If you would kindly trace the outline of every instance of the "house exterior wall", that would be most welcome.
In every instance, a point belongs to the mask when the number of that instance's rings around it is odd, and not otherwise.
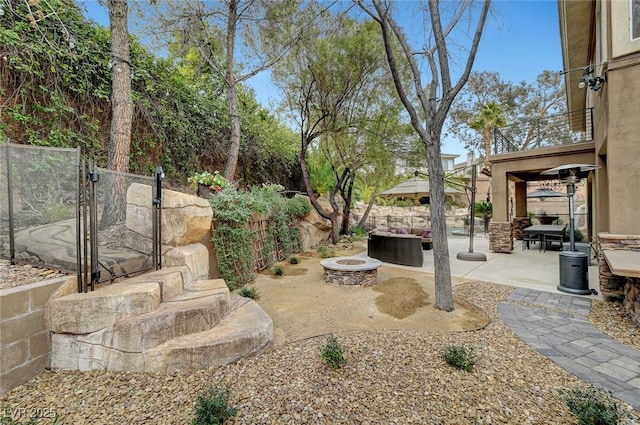
[[[631,0],[593,0],[578,2],[567,0],[559,0],[560,22],[564,68],[591,66],[594,70],[593,76],[606,76],[606,81],[599,91],[577,88],[580,72],[567,74],[566,87],[571,109],[594,107],[595,147],[595,157],[586,163],[601,165],[591,178],[593,207],[592,222],[594,233],[607,232],[618,234],[640,234],[640,197],[637,192],[640,187],[640,122],[638,118],[640,114],[640,38],[632,39]]]

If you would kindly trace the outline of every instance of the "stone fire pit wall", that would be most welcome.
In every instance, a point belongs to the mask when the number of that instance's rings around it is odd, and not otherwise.
[[[377,284],[377,268],[382,264],[379,260],[363,257],[337,257],[321,261],[324,271],[324,278],[326,282],[341,285],[359,285],[365,287],[371,286]]]

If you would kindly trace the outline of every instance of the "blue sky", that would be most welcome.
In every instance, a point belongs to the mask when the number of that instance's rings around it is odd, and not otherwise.
[[[533,82],[540,73],[545,70],[562,71],[562,63],[559,32],[557,0],[493,0],[492,5],[494,11],[487,21],[474,66],[474,71],[495,71],[500,73],[503,78],[515,82],[524,81]],[[260,74],[248,82],[255,89],[258,100],[266,106],[277,101],[277,92],[270,83],[268,74]],[[90,18],[102,25],[108,26],[108,15],[105,8],[99,5],[97,0],[86,0],[78,2],[86,7]],[[443,144],[443,152],[461,155],[458,161],[467,157],[463,145],[454,140],[445,140]],[[407,2],[412,0],[396,0],[397,3]]]

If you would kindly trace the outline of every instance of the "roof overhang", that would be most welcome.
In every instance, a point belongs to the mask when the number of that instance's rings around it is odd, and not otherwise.
[[[562,46],[563,64],[564,71],[570,71],[565,73],[565,85],[568,103],[568,110],[573,111],[587,108],[586,102],[587,89],[577,87],[583,74],[580,69],[591,65],[595,46],[595,16],[596,0],[558,0],[560,33]]]

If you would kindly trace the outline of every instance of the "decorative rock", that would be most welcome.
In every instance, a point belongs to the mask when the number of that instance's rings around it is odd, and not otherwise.
[[[198,280],[204,279],[208,279],[209,275],[209,252],[203,244],[192,244],[190,245],[173,248],[164,255],[164,266],[174,266],[185,265],[187,269],[183,275],[184,283],[185,287]]]
[[[163,190],[162,215],[162,245],[165,252],[173,246],[181,246],[203,241],[211,238],[211,220],[213,215],[210,204],[204,199],[184,193],[168,190]],[[150,200],[152,196],[152,186],[135,183],[129,187],[127,192],[126,237],[126,245],[132,249],[142,252],[151,252],[152,248],[151,238],[152,234],[152,208]]]
[[[160,303],[161,296],[159,284],[154,282],[142,283],[128,283],[122,282],[103,287],[98,290],[86,293],[75,293],[51,300],[48,306],[48,322],[50,331],[59,333],[88,334],[108,327],[115,321],[127,317],[147,313],[156,309]]]

